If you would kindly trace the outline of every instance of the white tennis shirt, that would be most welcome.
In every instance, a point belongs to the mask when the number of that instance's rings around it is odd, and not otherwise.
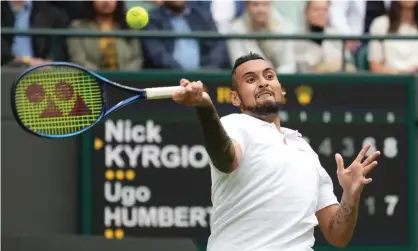
[[[208,242],[208,251],[311,251],[315,240],[313,235],[315,227],[318,223],[315,212],[330,205],[338,203],[333,191],[333,184],[331,179],[320,163],[317,155],[297,131],[281,127],[280,132],[273,123],[268,123],[244,114],[231,114],[220,119],[230,138],[236,140],[241,146],[243,153],[238,169],[229,174],[222,173],[211,165],[212,195],[211,235]]]

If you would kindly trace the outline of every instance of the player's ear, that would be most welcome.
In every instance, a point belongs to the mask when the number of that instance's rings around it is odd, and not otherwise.
[[[230,99],[232,104],[237,107],[240,107],[241,103],[241,101],[237,92],[235,91],[230,91]]]

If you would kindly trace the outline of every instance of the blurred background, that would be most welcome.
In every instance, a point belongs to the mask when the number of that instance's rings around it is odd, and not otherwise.
[[[76,63],[119,83],[140,88],[177,85],[181,78],[203,81],[221,116],[237,111],[229,101],[230,72],[236,58],[251,51],[259,54],[271,61],[287,94],[281,114],[282,125],[300,131],[320,157],[321,162],[333,179],[336,195],[341,195],[335,172],[334,153],[341,152],[347,164],[367,142],[383,152],[378,169],[372,174],[374,182],[365,189],[361,202],[357,229],[348,250],[403,251],[417,251],[418,237],[418,174],[417,149],[418,107],[418,1],[315,0],[311,1],[248,1],[214,0],[210,1],[1,1],[2,193],[2,248],[7,251],[92,250],[180,251],[205,250],[211,212],[210,173],[197,120],[192,108],[181,107],[168,100],[133,105],[115,113],[90,131],[76,138],[53,140],[39,139],[24,132],[15,122],[10,107],[10,89],[17,75],[27,68],[51,61],[64,61]],[[125,21],[126,10],[139,5],[149,11],[150,21],[143,30],[130,30]],[[109,89],[109,105],[115,104],[129,95],[119,90]],[[315,250],[333,250],[317,232]]]

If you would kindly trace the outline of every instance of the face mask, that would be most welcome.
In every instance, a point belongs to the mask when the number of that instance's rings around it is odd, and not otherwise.
[[[323,32],[324,28],[319,26],[314,25],[310,25],[309,27],[311,32]]]

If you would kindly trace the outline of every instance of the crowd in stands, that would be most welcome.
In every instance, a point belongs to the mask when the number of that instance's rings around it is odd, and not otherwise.
[[[245,1],[223,0],[201,1],[31,1],[13,1],[1,1],[1,16],[2,26],[18,29],[45,28],[89,29],[99,31],[130,30],[125,21],[125,14],[127,9],[134,6],[141,6],[149,10],[150,23],[143,29],[157,31],[170,31],[176,33],[189,33],[195,31],[210,31],[225,34],[232,33],[236,34],[265,33],[292,35],[307,34],[311,33],[329,35],[360,35],[364,34],[381,35],[417,36],[417,39],[401,40],[364,40],[347,41],[323,39],[297,40],[211,39],[206,40],[184,39],[154,39],[103,37],[99,38],[83,37],[63,37],[53,40],[49,37],[37,37],[5,35],[1,36],[1,66],[32,66],[49,61],[66,61],[73,62],[94,70],[111,70],[136,71],[149,68],[194,70],[209,69],[229,69],[236,58],[251,51],[259,54],[270,60],[279,73],[287,73],[338,72],[345,65],[345,70],[351,72],[368,70],[377,73],[407,73],[418,72],[418,1],[315,0],[297,1]]]

